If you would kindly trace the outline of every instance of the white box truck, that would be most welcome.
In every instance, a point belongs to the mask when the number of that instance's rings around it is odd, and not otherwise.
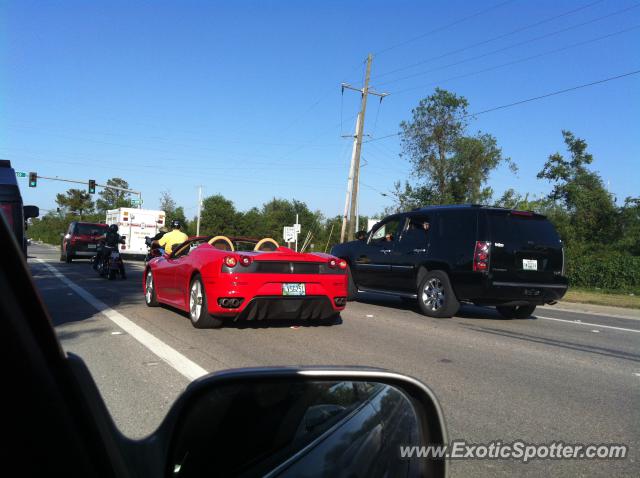
[[[147,254],[147,247],[145,243],[145,236],[154,237],[165,224],[165,215],[164,211],[158,210],[150,210],[134,208],[120,208],[107,211],[106,220],[106,225],[117,224],[119,229],[119,234],[125,237],[125,244],[121,246],[121,254],[134,256]]]

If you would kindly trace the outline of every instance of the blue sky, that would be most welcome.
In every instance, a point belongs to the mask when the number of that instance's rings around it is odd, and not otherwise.
[[[640,69],[640,9],[633,1],[488,1],[343,1],[301,2],[271,1],[38,2],[0,1],[0,158],[11,159],[15,169],[102,183],[114,175],[127,179],[131,187],[142,191],[146,207],[157,208],[160,191],[169,190],[190,216],[196,211],[197,185],[203,184],[205,195],[224,194],[242,211],[276,197],[300,200],[330,216],[342,213],[351,141],[340,136],[352,133],[360,95],[350,90],[341,95],[340,82],[361,83],[365,56],[374,52],[372,87],[392,94],[381,103],[371,96],[364,131],[373,138],[395,133],[418,101],[439,86],[467,97],[474,112]],[[470,125],[470,131],[490,132],[521,170],[515,176],[506,169],[494,172],[490,184],[498,194],[510,187],[539,196],[551,188],[534,177],[549,154],[564,150],[560,131],[567,128],[588,141],[597,169],[618,199],[639,194],[640,74],[573,92],[478,116]],[[409,178],[410,165],[400,157],[397,136],[364,145],[360,212],[369,215],[380,211],[391,202],[379,193],[391,190],[394,181]],[[66,183],[41,180],[34,190],[23,182],[24,201],[46,208],[55,208],[54,195],[70,187]]]

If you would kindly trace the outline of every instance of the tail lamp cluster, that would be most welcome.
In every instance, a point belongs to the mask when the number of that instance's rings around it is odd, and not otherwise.
[[[329,260],[328,264],[329,268],[334,269],[341,269],[343,270],[347,268],[347,262],[343,259],[337,259],[333,258]]]
[[[474,255],[473,262],[473,271],[487,271],[489,268],[490,252],[491,242],[481,241],[477,241],[475,245]]]
[[[246,256],[242,255],[238,257],[239,256],[232,256],[230,255],[225,257],[223,261],[225,266],[232,268],[239,264],[242,266],[247,267],[254,261],[250,256]]]

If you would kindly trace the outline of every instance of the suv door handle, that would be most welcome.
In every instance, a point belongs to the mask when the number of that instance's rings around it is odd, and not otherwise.
[[[413,253],[422,253],[426,252],[426,249],[422,248],[424,249],[413,249]]]
[[[391,249],[383,249],[379,251],[385,254],[390,253],[391,251]]]

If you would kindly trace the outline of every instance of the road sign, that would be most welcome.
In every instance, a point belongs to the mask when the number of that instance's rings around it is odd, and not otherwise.
[[[131,204],[135,206],[136,205],[142,205],[142,201],[141,199],[133,198],[131,200]]]
[[[16,171],[16,175],[17,177],[21,177],[22,178],[27,177],[27,173],[26,172]]]
[[[284,241],[288,243],[290,242],[294,242],[296,237],[295,227],[284,226],[283,231],[283,237]]]
[[[296,234],[299,234],[301,231],[301,225],[297,223],[298,224],[294,224],[294,227],[293,225]]]

